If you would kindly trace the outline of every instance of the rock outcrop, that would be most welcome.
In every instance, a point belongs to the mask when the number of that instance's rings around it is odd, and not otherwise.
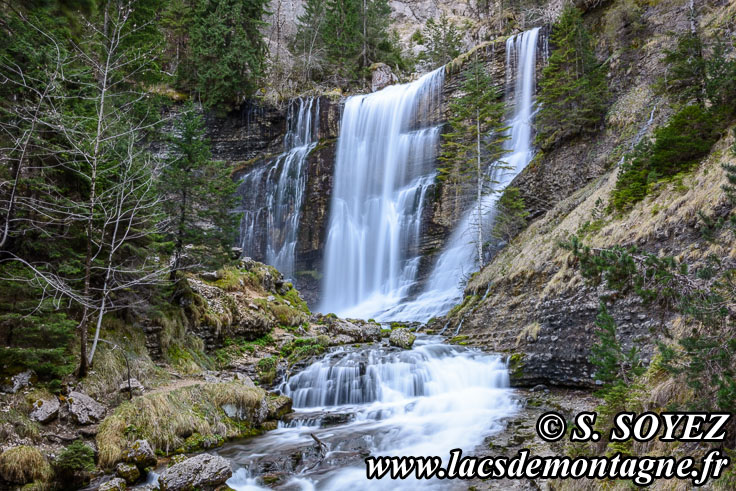
[[[371,91],[375,92],[384,88],[387,86],[399,82],[398,78],[387,64],[383,63],[375,63],[370,67],[371,75]]]
[[[67,403],[69,412],[76,423],[82,425],[87,425],[100,422],[104,418],[106,411],[104,406],[87,395],[76,391],[71,391],[67,397]]]
[[[225,483],[232,475],[232,469],[229,461],[222,457],[208,454],[200,454],[168,468],[159,478],[159,485],[163,491],[174,491],[194,489],[211,490]]]

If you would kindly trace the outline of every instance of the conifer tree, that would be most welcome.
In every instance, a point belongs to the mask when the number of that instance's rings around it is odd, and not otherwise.
[[[432,63],[432,67],[437,67],[447,64],[460,54],[461,38],[456,26],[443,12],[438,20],[431,18],[427,21],[422,33],[422,37],[426,40],[427,50],[426,55]]]
[[[553,27],[549,42],[554,48],[549,59],[549,63],[542,72],[538,101],[541,107],[537,119],[537,142],[544,148],[552,147],[563,139],[595,130],[601,122],[607,104],[608,92],[605,72],[596,60],[590,35],[583,24],[581,11],[567,3],[557,23]]]
[[[505,152],[502,142],[506,139],[503,121],[504,107],[500,92],[476,55],[475,60],[464,73],[465,79],[462,86],[462,96],[450,103],[449,131],[444,134],[439,160],[444,164],[439,170],[439,179],[453,186],[455,190],[456,208],[458,210],[460,192],[465,182],[472,181],[475,189],[475,239],[479,265],[483,266],[483,225],[485,212],[482,198],[492,184],[494,171],[504,166],[501,160]]]
[[[204,105],[225,109],[241,102],[242,98],[253,93],[257,86],[257,80],[263,75],[267,49],[260,28],[264,25],[262,18],[266,11],[267,0],[198,0],[194,14],[194,21],[191,31],[191,61],[189,68],[195,81],[195,87]]]
[[[185,254],[189,266],[202,265],[218,267],[225,261],[234,242],[239,216],[234,213],[236,184],[230,177],[228,167],[225,163],[212,160],[209,144],[205,136],[204,122],[194,106],[190,104],[177,123],[177,134],[172,138],[173,154],[161,177],[161,194],[167,198],[163,203],[168,225],[166,233],[172,244],[172,255],[170,278],[172,282],[177,282],[177,274],[184,266]]]

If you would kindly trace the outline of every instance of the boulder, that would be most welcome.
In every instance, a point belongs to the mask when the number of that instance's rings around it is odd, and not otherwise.
[[[268,399],[268,419],[279,420],[287,414],[292,412],[292,401],[289,397],[281,395],[282,396],[270,397]]]
[[[105,407],[84,393],[73,391],[67,395],[67,403],[69,411],[76,422],[81,425],[85,425],[100,422],[104,417],[106,412]]]
[[[416,338],[416,336],[407,329],[403,328],[399,328],[392,331],[389,337],[389,342],[392,346],[396,346],[405,349],[410,349],[412,346]]]
[[[46,399],[39,399],[33,403],[33,408],[30,414],[31,419],[43,424],[49,423],[57,417],[60,409],[60,403],[57,397],[53,396]]]
[[[123,460],[127,463],[134,464],[140,469],[144,469],[148,467],[154,467],[157,463],[157,458],[149,442],[145,440],[137,440],[129,447],[125,451]]]
[[[104,483],[99,486],[98,491],[122,491],[127,488],[125,480],[119,477],[116,477]]]
[[[121,383],[119,387],[119,392],[127,392],[132,389],[133,394],[142,394],[145,389],[143,385],[135,378],[131,378],[129,383],[127,379]]]
[[[374,92],[394,83],[398,82],[398,79],[387,64],[383,63],[375,63],[370,68],[372,73],[371,90]]]
[[[16,393],[20,390],[31,385],[32,379],[35,375],[32,370],[27,370],[17,374],[5,380],[5,381],[0,387],[0,391],[8,393]]]
[[[127,484],[132,484],[136,482],[141,477],[141,473],[137,466],[129,463],[119,463],[116,468],[116,475],[121,478],[125,480]]]
[[[366,323],[360,324],[352,322],[348,320],[336,318],[332,318],[328,320],[328,333],[335,339],[339,339],[341,344],[361,342],[375,342],[381,339],[380,325],[372,323]]]
[[[229,461],[222,457],[208,454],[200,454],[170,467],[159,476],[159,485],[162,490],[184,490],[193,489],[212,490],[225,483],[232,475],[232,469]]]

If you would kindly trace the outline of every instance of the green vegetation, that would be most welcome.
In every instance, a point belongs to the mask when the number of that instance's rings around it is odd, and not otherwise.
[[[541,107],[537,119],[537,143],[544,149],[552,148],[564,140],[577,136],[595,132],[601,125],[608,102],[608,90],[605,69],[596,59],[590,34],[583,24],[581,12],[570,3],[566,3],[561,15],[553,27],[549,42],[553,49],[550,55],[548,65],[543,69],[538,100]]]
[[[224,108],[241,103],[244,97],[252,94],[255,90],[257,81],[264,73],[267,48],[260,30],[264,25],[262,18],[266,12],[267,0],[250,0],[246,2],[235,0],[195,0],[190,24],[184,26],[189,34],[189,51],[187,60],[179,71],[179,82],[184,88],[190,80],[191,86],[200,96],[201,101],[209,106]]]
[[[428,19],[424,28],[422,31],[417,31],[414,36],[417,40],[417,44],[423,44],[427,46],[427,51],[422,53],[422,57],[428,59],[434,68],[447,64],[460,54],[461,42],[461,36],[455,24],[443,12],[437,21],[433,18]]]
[[[94,456],[94,450],[81,440],[76,440],[62,451],[53,463],[57,476],[63,480],[73,479],[74,474],[79,471],[88,472],[94,471],[95,467]]]
[[[154,446],[154,450],[166,454],[184,452],[185,443],[191,451],[193,443],[210,441],[210,436],[219,441],[242,436],[248,436],[258,431],[250,418],[259,407],[265,395],[261,389],[247,387],[239,382],[224,383],[195,385],[167,392],[145,395],[122,404],[101,423],[97,439],[100,467],[109,468],[121,459],[125,449],[137,439],[146,439]],[[222,408],[231,405],[234,411],[243,417],[228,417]],[[195,434],[199,435],[187,443],[187,439]]]
[[[297,31],[290,48],[298,63],[304,80],[308,82],[316,82],[329,81],[346,84],[353,80],[364,80],[369,74],[369,67],[375,62],[384,62],[395,68],[406,69],[408,66],[399,49],[397,35],[388,31],[390,8],[387,0],[306,0],[303,13],[298,18]]]
[[[464,184],[471,180],[474,190],[474,197],[477,204],[475,211],[475,241],[478,253],[478,264],[483,265],[483,219],[485,212],[481,197],[489,191],[489,165],[500,167],[504,165],[501,159],[505,152],[503,145],[505,140],[504,107],[500,91],[478,58],[476,53],[475,59],[463,74],[462,95],[449,103],[449,130],[443,134],[439,159],[441,166],[438,170],[438,179],[454,191],[455,209],[460,210],[460,199]]]
[[[595,374],[596,379],[604,383],[604,393],[612,390],[611,385],[620,385],[627,386],[635,376],[641,375],[644,371],[639,358],[639,349],[633,345],[629,350],[625,350],[618,339],[617,327],[613,318],[609,313],[604,302],[601,302],[596,320],[597,330],[595,334],[598,339],[597,343],[591,347],[590,362],[597,367]]]
[[[660,367],[671,376],[681,380],[699,396],[688,404],[698,409],[727,411],[736,404],[736,386],[733,368],[736,357],[736,330],[728,308],[736,299],[736,271],[712,255],[706,261],[692,265],[670,256],[660,256],[642,251],[635,247],[617,247],[595,250],[581,244],[576,236],[566,245],[578,260],[581,274],[593,284],[605,283],[606,288],[615,292],[636,294],[648,307],[680,314],[693,330],[678,339],[677,345],[660,343]],[[636,349],[624,351],[617,339],[615,324],[603,305],[598,318],[599,342],[592,351],[591,361],[598,366],[598,375],[605,383],[627,385],[640,373]],[[721,241],[730,241],[728,232],[717,234]]]
[[[235,207],[236,183],[230,178],[228,166],[223,162],[212,161],[209,144],[206,138],[203,119],[193,105],[188,105],[176,124],[176,130],[172,139],[172,156],[164,169],[160,180],[161,194],[167,198],[163,202],[163,211],[169,224],[167,237],[172,243],[173,264],[170,269],[170,279],[175,282],[180,269],[187,267],[219,267],[229,259],[230,247],[234,242],[240,215],[229,212]],[[185,246],[188,265],[183,263]]]
[[[323,354],[329,345],[329,339],[325,336],[320,336],[316,338],[296,338],[283,346],[280,352],[281,355],[291,366],[306,358]]]
[[[665,89],[674,101],[687,104],[676,113],[666,125],[657,129],[651,140],[644,140],[631,152],[626,155],[611,200],[611,207],[621,212],[647,197],[656,182],[690,171],[707,155],[724,130],[733,120],[736,114],[736,60],[726,58],[724,45],[720,42],[707,52],[698,33],[689,33],[680,37],[675,48],[667,52],[665,60],[670,71]]]
[[[515,187],[507,187],[503,192],[496,205],[496,214],[492,235],[495,238],[508,242],[522,230],[526,226],[529,213],[526,209],[526,205],[519,189]]]

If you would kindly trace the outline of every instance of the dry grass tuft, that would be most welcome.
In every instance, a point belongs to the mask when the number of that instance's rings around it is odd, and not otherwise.
[[[5,480],[12,483],[21,484],[26,484],[35,481],[39,481],[46,482],[50,480],[53,474],[50,464],[43,455],[37,448],[29,446],[18,446],[5,451],[0,457],[0,475]]]
[[[198,434],[204,437],[212,436],[224,439],[240,436],[252,428],[256,413],[260,411],[265,399],[265,393],[262,389],[249,387],[239,382],[224,383],[204,383],[170,391],[146,395],[122,404],[101,424],[97,439],[100,466],[107,469],[120,460],[127,445],[140,438],[148,440],[154,448],[168,454],[180,448],[188,437]],[[222,408],[228,404],[233,407],[236,417],[230,419]]]

